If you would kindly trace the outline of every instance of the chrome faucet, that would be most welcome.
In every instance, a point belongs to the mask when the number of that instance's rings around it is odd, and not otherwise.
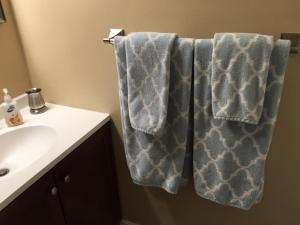
[[[39,114],[45,112],[47,109],[47,105],[46,107],[45,102],[41,94],[41,88],[32,88],[25,92],[28,94],[28,103],[30,110],[31,113],[34,114]]]

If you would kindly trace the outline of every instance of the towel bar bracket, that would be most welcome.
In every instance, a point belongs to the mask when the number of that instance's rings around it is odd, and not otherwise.
[[[283,39],[290,40],[291,42],[291,46],[290,53],[295,54],[299,54],[300,48],[300,33],[281,33],[281,39]]]
[[[103,42],[109,44],[114,44],[114,37],[119,36],[124,36],[125,34],[125,33],[124,29],[110,29],[110,30],[109,34],[107,38],[103,38]]]

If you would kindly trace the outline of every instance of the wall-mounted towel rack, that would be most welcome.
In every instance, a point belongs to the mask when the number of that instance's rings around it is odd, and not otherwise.
[[[291,40],[291,49],[290,53],[294,54],[298,54],[300,50],[300,33],[281,33],[281,39]],[[103,38],[103,42],[109,44],[114,44],[114,37],[119,36],[124,36],[125,34],[125,33],[124,29],[110,29],[110,30],[109,34],[107,38]]]

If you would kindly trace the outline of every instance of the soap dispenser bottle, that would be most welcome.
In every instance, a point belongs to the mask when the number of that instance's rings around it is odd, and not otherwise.
[[[5,87],[3,90],[4,96],[4,101],[5,115],[5,119],[7,126],[11,127],[13,126],[17,126],[23,124],[23,120],[22,116],[18,110],[16,106],[16,101],[12,99],[10,95],[9,96],[8,91]]]

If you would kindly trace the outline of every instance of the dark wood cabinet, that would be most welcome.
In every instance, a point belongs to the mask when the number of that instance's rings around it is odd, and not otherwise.
[[[83,143],[58,164],[47,174],[34,184],[12,203],[2,211],[0,213],[0,225],[63,225],[82,225],[86,224],[91,225],[115,225],[119,224],[121,216],[114,164],[114,159],[109,124],[106,124]],[[20,217],[19,220],[14,217]],[[26,217],[25,221],[22,217]]]
[[[81,225],[85,224],[92,225],[97,225],[101,224],[106,225],[112,225],[117,224],[115,218],[113,207],[118,201],[113,200],[113,196],[117,195],[117,191],[113,190],[113,186],[111,182],[111,178],[115,179],[114,172],[114,168],[111,168],[113,158],[111,154],[112,153],[111,144],[106,142],[111,139],[107,127],[103,127],[90,138],[82,145],[77,148],[73,153],[68,156],[54,168],[54,172],[59,191],[60,191],[65,218],[68,225]]]
[[[15,200],[9,205],[0,212],[0,224],[3,225],[65,225],[63,213],[61,206],[59,196],[55,184],[54,178],[52,172],[49,172],[41,178],[33,185],[23,193]]]

